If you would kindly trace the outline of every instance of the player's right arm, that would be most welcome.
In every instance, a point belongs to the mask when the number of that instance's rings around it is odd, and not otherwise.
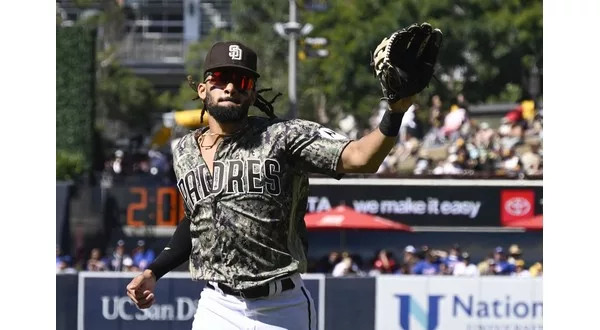
[[[134,278],[127,286],[127,294],[135,305],[141,309],[151,307],[155,300],[154,293],[156,282],[163,276],[188,260],[192,250],[190,231],[190,219],[186,216],[178,225],[170,241],[163,251],[158,256],[142,273]]]
[[[179,266],[189,259],[192,248],[190,230],[190,219],[186,216],[179,224],[176,229],[168,244],[158,256],[147,268],[144,272],[149,272],[155,277],[156,281],[166,274]]]

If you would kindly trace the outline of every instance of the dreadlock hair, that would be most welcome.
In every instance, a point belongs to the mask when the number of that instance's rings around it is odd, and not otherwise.
[[[256,91],[256,101],[252,104],[264,113],[271,119],[276,119],[277,117],[274,112],[273,104],[278,97],[282,96],[282,93],[278,93],[269,101],[260,94],[272,90],[272,88],[259,89],[261,90]],[[198,88],[198,82],[194,81],[191,75],[188,75],[187,78],[188,84],[193,90],[197,92]],[[203,99],[203,105],[201,113],[200,122],[203,122],[203,117],[206,111],[206,103]],[[201,98],[197,96],[192,99],[194,101]],[[205,73],[205,79],[209,74],[210,73]]]
[[[266,114],[272,119],[276,119],[277,117],[274,113],[274,109],[273,104],[278,97],[283,95],[281,94],[283,93],[278,93],[269,101],[266,100],[261,94],[261,93],[272,90],[272,88],[267,88],[256,91],[256,99],[253,105]]]

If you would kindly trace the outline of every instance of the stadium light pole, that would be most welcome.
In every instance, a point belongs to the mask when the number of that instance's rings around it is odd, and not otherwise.
[[[296,0],[289,0],[289,18],[288,22],[282,23],[275,23],[274,28],[278,35],[288,40],[288,83],[289,107],[288,118],[297,118],[298,114],[297,105],[297,89],[296,85],[297,65],[297,43],[298,37],[307,35],[315,28],[310,24],[303,25],[297,22],[296,5]]]

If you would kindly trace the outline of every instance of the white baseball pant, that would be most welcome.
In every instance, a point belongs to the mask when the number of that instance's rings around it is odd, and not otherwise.
[[[290,277],[295,284],[295,288],[281,292],[277,292],[281,289],[280,279],[269,284],[272,288],[270,296],[256,299],[247,299],[231,295],[225,294],[218,289],[213,289],[206,287],[202,291],[192,326],[192,330],[317,330],[317,317],[314,302],[308,290],[304,287],[302,279],[298,273]]]

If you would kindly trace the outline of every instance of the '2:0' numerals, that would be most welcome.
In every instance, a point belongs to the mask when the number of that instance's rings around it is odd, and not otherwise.
[[[127,226],[136,227],[142,227],[147,225],[166,226],[176,226],[184,214],[183,203],[178,191],[173,187],[159,187],[155,188],[137,187],[131,187],[128,192],[133,195],[137,195],[137,200],[128,204],[126,212],[126,222]],[[141,219],[137,218],[139,212],[143,212],[146,219]],[[149,203],[155,206],[155,213],[149,210]],[[155,195],[152,194],[154,191]]]

